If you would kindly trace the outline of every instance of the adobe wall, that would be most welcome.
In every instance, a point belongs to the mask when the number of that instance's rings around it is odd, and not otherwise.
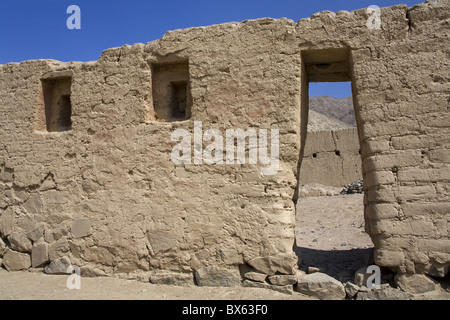
[[[1,247],[6,247],[2,263],[9,270],[44,267],[51,271],[70,263],[81,267],[82,275],[101,275],[141,270],[151,272],[170,271],[190,277],[197,274],[197,283],[221,285],[239,284],[239,267],[249,265],[266,274],[294,274],[297,258],[293,255],[295,218],[294,197],[305,139],[308,108],[308,81],[351,80],[363,163],[366,229],[375,244],[375,263],[403,273],[445,274],[450,263],[449,196],[448,54],[446,45],[448,38],[449,1],[435,1],[407,8],[405,4],[381,9],[382,30],[369,30],[366,25],[368,15],[365,9],[349,12],[322,12],[300,21],[263,19],[171,31],[155,42],[105,50],[98,61],[85,63],[42,60],[6,64],[0,67],[0,214]],[[201,121],[204,129],[279,129],[279,169],[276,175],[261,175],[261,164],[187,164],[179,166],[171,162],[172,133],[180,127],[193,133],[194,121]],[[53,95],[65,88],[54,85],[46,91],[42,82],[64,81],[70,79],[71,118],[61,131],[52,131],[47,121]],[[178,121],[155,110],[152,78],[164,64],[175,76],[161,92],[160,100],[173,107],[185,106],[189,120]],[[55,106],[67,104],[67,97],[54,102]],[[188,70],[177,72],[177,66],[187,66]],[[171,99],[163,97],[169,91],[174,93]]]
[[[307,133],[299,179],[299,185],[302,186],[306,184],[316,183],[321,184],[326,186],[341,187],[345,186],[362,178],[361,165],[360,145],[356,128],[323,131],[315,131]]]

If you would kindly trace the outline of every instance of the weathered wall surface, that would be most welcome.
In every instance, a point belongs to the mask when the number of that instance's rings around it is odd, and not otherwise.
[[[323,12],[299,21],[263,19],[169,32],[158,41],[106,50],[97,62],[71,63],[43,60],[7,64],[0,67],[0,209],[1,247],[7,247],[2,262],[9,270],[46,266],[48,271],[70,263],[81,266],[83,275],[96,275],[123,272],[168,270],[197,276],[197,280],[210,277],[223,280],[212,284],[226,285],[239,283],[238,267],[247,263],[263,273],[293,273],[296,261],[292,255],[295,215],[293,198],[306,135],[308,81],[324,81],[321,66],[330,64],[335,80],[351,79],[363,162],[366,228],[375,243],[375,263],[405,273],[445,274],[450,263],[449,207],[448,186],[449,179],[448,68],[449,1],[435,1],[408,8],[402,5],[381,9],[382,30],[369,30],[366,25],[368,15],[365,9],[349,12]],[[202,121],[203,129],[280,129],[280,168],[275,176],[261,176],[260,165],[193,165],[175,166],[170,157],[173,146],[170,135],[177,127],[193,132],[194,121]],[[188,120],[172,122],[158,116],[153,100],[152,77],[156,69],[163,63],[189,66],[181,79],[168,80],[173,92],[180,92],[179,83],[188,80]],[[68,131],[47,132],[45,96],[41,79],[71,79],[70,96],[72,120]],[[57,101],[54,108],[68,103],[65,98]],[[57,94],[58,87],[48,91]]]
[[[356,128],[343,129],[330,131],[307,132],[299,180],[300,186],[312,183],[317,183],[328,186],[342,187],[356,181],[362,177],[361,164],[360,145]]]
[[[106,50],[98,62],[65,64],[54,61],[33,61],[3,66],[1,70],[2,132],[1,147],[2,200],[1,233],[5,242],[15,232],[24,236],[44,222],[44,234],[58,234],[37,240],[49,253],[45,263],[66,256],[88,274],[160,269],[189,273],[210,266],[226,268],[235,276],[239,266],[256,258],[287,253],[291,274],[297,260],[292,252],[295,214],[292,196],[296,183],[295,174],[299,151],[299,76],[295,69],[286,69],[285,65],[300,65],[300,55],[284,55],[283,34],[295,25],[286,21],[263,20],[171,32],[156,42]],[[195,165],[175,166],[171,159],[171,151],[176,143],[171,141],[171,132],[180,127],[192,132],[194,121],[202,121],[203,129],[247,128],[251,125],[270,130],[274,122],[280,131],[280,167],[277,175],[261,177],[259,165]],[[189,61],[190,90],[192,97],[191,120],[175,122],[154,121],[159,115],[153,111],[152,72],[155,64],[184,62]],[[71,97],[72,111],[71,131],[47,132],[43,123],[44,106],[41,77],[59,79],[67,69],[72,73]],[[83,237],[74,237],[74,222],[88,219],[90,226]],[[261,51],[262,40],[272,37],[281,44],[269,46]]]

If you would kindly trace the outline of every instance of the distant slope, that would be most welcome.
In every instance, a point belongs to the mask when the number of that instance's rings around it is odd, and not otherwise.
[[[356,127],[356,123],[354,113],[352,97],[340,98],[336,98],[325,96],[321,96],[319,97],[310,97],[309,102],[309,109],[313,111],[317,112],[327,117],[332,120],[337,120],[338,125],[347,124],[347,127]]]
[[[328,117],[325,115],[309,109],[308,125],[307,129],[309,132],[316,131],[334,130],[346,128],[352,127],[351,126],[339,120]]]

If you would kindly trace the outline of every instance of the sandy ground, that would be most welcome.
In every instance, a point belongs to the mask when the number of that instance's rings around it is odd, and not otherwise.
[[[109,299],[118,300],[240,300],[282,300],[297,299],[304,300],[309,298],[298,293],[288,295],[271,290],[256,288],[245,288],[241,287],[231,288],[197,287],[198,286],[183,287],[164,285],[156,285],[142,282],[111,277],[89,278],[82,277],[80,289],[68,289],[66,283],[69,276],[63,275],[49,275],[42,273],[20,272],[9,272],[5,270],[0,270],[0,299],[41,300],[93,300],[105,300]]]
[[[343,282],[353,279],[355,271],[366,266],[372,256],[373,245],[370,238],[364,231],[363,194],[352,194],[354,195],[310,197],[300,198],[297,204],[297,213],[296,217],[297,223],[296,234],[297,252],[302,263],[300,268],[305,270],[309,267],[316,267]]]
[[[302,262],[300,269],[311,267],[318,268],[342,281],[350,280],[356,270],[366,265],[372,246],[371,240],[364,231],[362,195],[312,197],[300,198],[297,207],[297,228],[296,232],[297,252]],[[125,299],[134,300],[307,300],[311,298],[295,292],[292,296],[266,289],[236,287],[232,288],[184,287],[157,285],[130,280],[111,277],[97,278],[81,278],[81,289],[68,289],[66,283],[69,276],[63,275],[48,275],[41,273],[27,272],[9,272],[0,268],[0,300],[14,299],[25,300],[31,299],[60,300]],[[450,299],[450,292],[435,292],[426,295],[418,296],[418,299]]]
[[[363,194],[354,194],[352,195],[332,196],[310,197],[299,198],[297,205],[296,222],[297,220],[296,233],[296,238],[298,246],[321,250],[345,250],[357,248],[372,248],[373,246],[371,239],[364,231],[363,200]]]

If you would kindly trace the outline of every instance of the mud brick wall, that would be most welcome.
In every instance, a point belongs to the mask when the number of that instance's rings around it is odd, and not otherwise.
[[[296,22],[286,19],[261,19],[167,32],[160,40],[105,50],[97,62],[65,63],[52,60],[40,60],[0,65],[0,229],[3,265],[10,270],[44,267],[50,272],[70,263],[81,267],[83,275],[102,275],[140,270],[156,273],[162,271],[224,279],[213,284],[228,285],[239,278],[238,268],[249,265],[264,273],[294,273],[297,260],[293,253],[295,217],[294,198],[305,142],[308,107],[308,81],[351,81],[362,161],[365,195],[366,230],[374,242],[376,263],[402,273],[426,273],[443,276],[447,271],[450,261],[449,208],[449,160],[448,69],[449,1],[433,1],[409,8],[401,5],[381,9],[381,30],[367,29],[368,12],[364,9],[348,12],[322,12]],[[203,129],[279,129],[280,165],[276,175],[261,176],[261,164],[207,165],[186,164],[178,167],[171,161],[172,133],[180,128],[193,132],[194,121],[202,121]],[[168,111],[161,111],[160,101],[165,101]]]
[[[317,183],[328,186],[342,187],[358,180],[362,178],[361,165],[361,153],[357,129],[354,128],[336,130],[308,132],[305,144],[299,179],[300,186],[312,183]]]

